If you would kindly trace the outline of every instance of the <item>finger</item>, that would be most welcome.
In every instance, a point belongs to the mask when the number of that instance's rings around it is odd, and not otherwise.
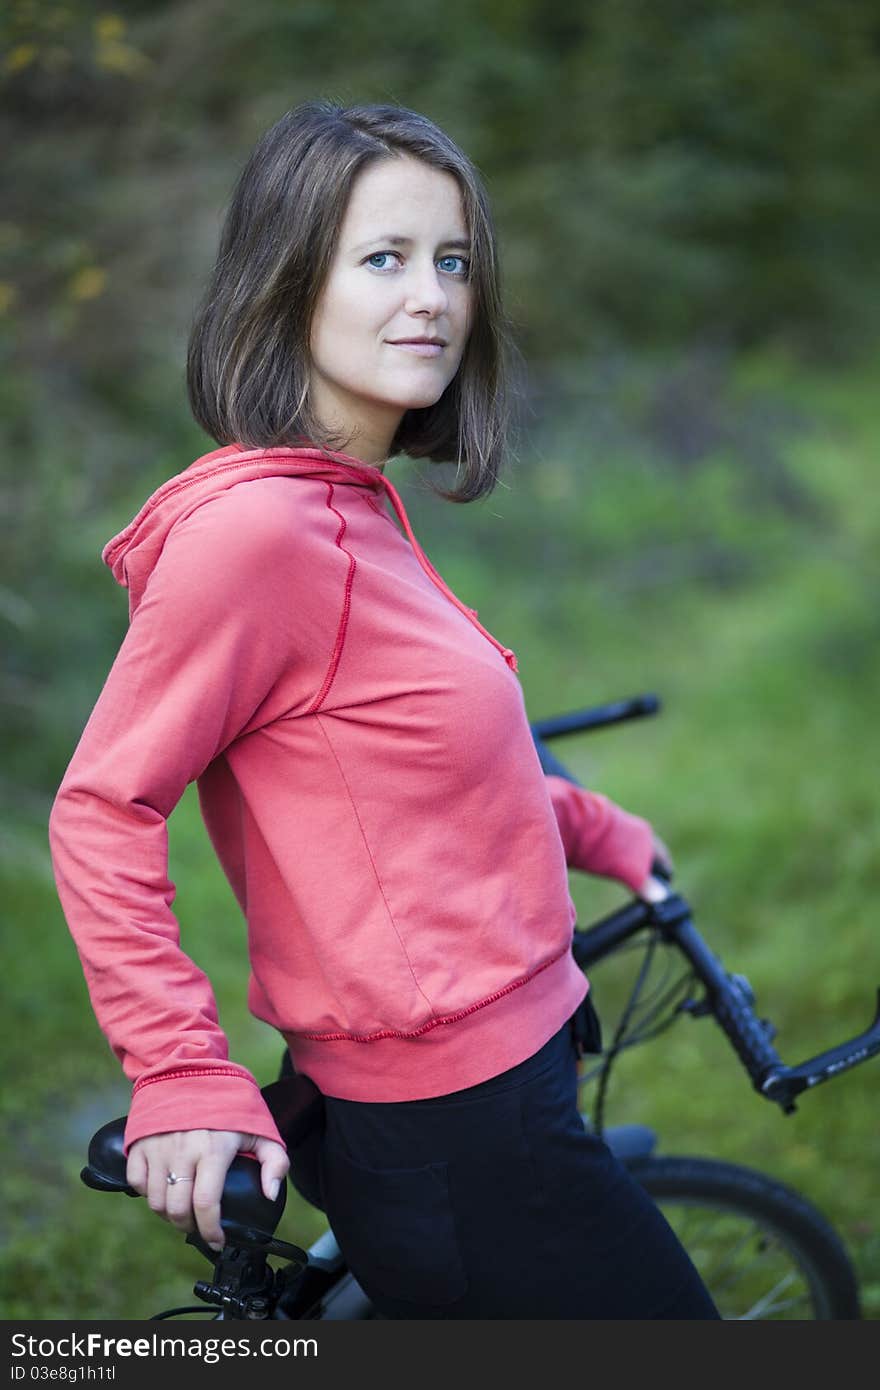
[[[264,1195],[270,1200],[275,1200],[281,1185],[289,1170],[289,1161],[286,1151],[279,1145],[273,1141],[265,1139],[258,1139],[255,1144],[254,1151],[261,1164],[261,1184]]]
[[[649,875],[638,888],[637,896],[645,902],[661,902],[671,895],[668,886],[661,880]]]
[[[151,1210],[164,1217],[166,1213],[166,1200],[168,1189],[167,1180],[168,1168],[166,1164],[158,1159],[151,1162],[148,1158],[148,1166],[146,1192],[146,1197]]]
[[[165,1217],[179,1229],[189,1232],[195,1229],[195,1223],[193,1215],[193,1194],[195,1174],[187,1171],[180,1172],[175,1168],[174,1173],[179,1179],[175,1184],[169,1184],[166,1176]]]
[[[126,1168],[126,1183],[141,1195],[146,1195],[148,1174],[147,1161],[141,1149],[135,1145],[129,1151]]]
[[[220,1200],[230,1160],[225,1160],[216,1155],[203,1158],[199,1164],[193,1186],[192,1207],[194,1221],[200,1235],[212,1248],[222,1248],[225,1238],[220,1222]]]

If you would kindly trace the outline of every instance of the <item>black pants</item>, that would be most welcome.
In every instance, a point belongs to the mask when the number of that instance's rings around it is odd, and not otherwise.
[[[719,1316],[692,1263],[657,1207],[601,1140],[585,1133],[577,1108],[576,1051],[568,1023],[536,1055],[486,1082],[442,1097],[404,1103],[361,1103],[326,1097],[326,1129],[315,1142],[320,1202],[352,1271],[380,1312],[390,1318],[711,1319]],[[314,1179],[296,1171],[302,1160],[294,1156],[296,1185],[314,1191]]]

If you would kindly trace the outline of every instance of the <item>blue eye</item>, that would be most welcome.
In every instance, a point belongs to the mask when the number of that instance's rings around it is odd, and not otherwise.
[[[374,253],[367,258],[367,263],[370,264],[372,269],[383,270],[388,267],[371,264],[374,262],[384,260],[395,254],[389,251],[384,252]]]
[[[447,272],[465,277],[469,274],[470,262],[467,257],[449,255],[441,258],[438,264],[445,268],[450,262],[454,263],[457,262],[461,265],[462,269],[457,271],[453,270]]]

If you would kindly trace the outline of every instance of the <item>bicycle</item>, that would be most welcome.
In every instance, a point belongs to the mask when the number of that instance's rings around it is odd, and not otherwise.
[[[792,1188],[758,1170],[708,1157],[656,1154],[657,1136],[647,1125],[603,1126],[604,1105],[612,1067],[622,1051],[651,1039],[681,1017],[713,1017],[722,1029],[758,1094],[792,1114],[797,1096],[880,1053],[880,990],[876,1019],[865,1032],[798,1065],[785,1066],[773,1045],[774,1026],[754,1012],[754,994],[745,976],[728,973],[697,931],[688,902],[670,887],[659,902],[632,901],[574,935],[572,950],[584,969],[635,943],[643,951],[642,964],[609,1044],[580,1079],[584,1085],[598,1077],[596,1105],[584,1123],[603,1138],[655,1200],[679,1235],[725,1319],[859,1319],[858,1279],[842,1239],[818,1209]],[[185,1237],[213,1265],[210,1279],[197,1281],[193,1291],[202,1303],[164,1310],[151,1320],[198,1315],[214,1319],[352,1320],[378,1317],[353,1275],[329,1227],[307,1250],[274,1237],[287,1200],[284,1186],[273,1203],[262,1194],[257,1163],[240,1154],[229,1168],[220,1212],[226,1243],[218,1254],[194,1232]],[[532,733],[543,771],[578,781],[547,747],[548,742],[569,733],[604,727],[658,712],[661,702],[649,694],[532,723]],[[262,1091],[291,1152],[316,1134],[321,1096],[308,1077],[289,1074],[281,1076]],[[91,1188],[137,1195],[126,1183],[122,1143],[126,1116],[104,1125],[92,1138],[81,1178]],[[657,950],[676,952],[688,963],[686,973],[639,1003]],[[284,1267],[269,1266],[269,1257],[286,1260]]]

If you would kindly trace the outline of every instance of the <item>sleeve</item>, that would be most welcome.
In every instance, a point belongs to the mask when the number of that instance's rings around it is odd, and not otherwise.
[[[178,922],[171,911],[176,889],[168,876],[167,819],[188,785],[236,738],[260,725],[261,706],[295,655],[290,541],[272,516],[244,501],[245,515],[232,490],[206,503],[173,527],[54,800],[49,823],[49,840],[58,895],[80,957],[96,1018],[134,1087],[125,1139],[126,1149],[139,1137],[175,1129],[221,1128],[282,1141],[250,1071],[230,1061],[210,982],[180,947]]]
[[[556,775],[546,775],[546,781],[569,867],[619,880],[636,892],[650,871],[653,855],[653,830],[647,821],[622,809],[603,795],[584,789]]]

